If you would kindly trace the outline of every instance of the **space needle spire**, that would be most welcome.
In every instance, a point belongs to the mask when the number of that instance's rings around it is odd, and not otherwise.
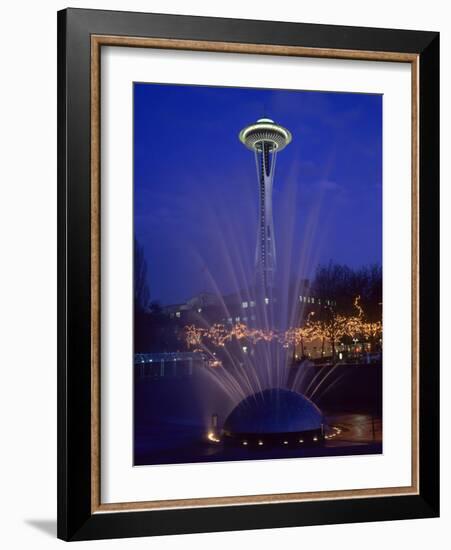
[[[292,135],[287,129],[277,124],[269,118],[260,118],[257,122],[246,127],[239,133],[239,139],[246,147],[254,152],[259,188],[259,220],[255,261],[257,276],[257,281],[261,284],[266,300],[270,297],[274,284],[274,277],[276,266],[276,250],[274,236],[274,228],[272,208],[272,194],[276,159],[277,153],[287,146],[292,141]]]

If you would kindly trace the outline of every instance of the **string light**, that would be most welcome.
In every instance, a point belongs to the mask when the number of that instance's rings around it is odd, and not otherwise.
[[[364,342],[377,341],[381,342],[382,334],[382,321],[366,321],[364,310],[360,303],[360,295],[354,299],[354,306],[357,311],[356,315],[347,315],[337,314],[329,307],[330,314],[325,318],[317,319],[314,312],[308,313],[304,326],[291,328],[282,332],[266,329],[252,328],[243,323],[237,322],[230,327],[217,323],[208,328],[203,328],[190,325],[185,327],[185,340],[189,348],[201,349],[207,341],[220,349],[233,340],[246,340],[254,344],[261,341],[266,342],[276,341],[285,348],[308,343],[318,339],[330,342],[332,346],[339,344],[343,338],[348,337],[354,340],[360,340]]]

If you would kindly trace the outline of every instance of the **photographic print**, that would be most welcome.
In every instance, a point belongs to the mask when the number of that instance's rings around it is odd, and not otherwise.
[[[383,342],[382,311],[382,95],[338,92],[198,86],[135,82],[133,91],[134,237],[134,370],[134,466],[145,465],[375,454],[382,453],[382,404]]]

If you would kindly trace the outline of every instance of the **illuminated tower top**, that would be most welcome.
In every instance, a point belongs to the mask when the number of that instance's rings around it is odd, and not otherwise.
[[[292,139],[291,133],[285,128],[277,124],[272,120],[268,118],[260,118],[257,122],[246,127],[240,132],[239,137],[240,141],[249,149],[260,152],[263,150],[263,144],[267,144],[267,145],[271,151],[280,151],[288,145]]]

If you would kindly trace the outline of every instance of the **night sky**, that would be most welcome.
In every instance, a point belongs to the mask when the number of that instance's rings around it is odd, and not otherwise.
[[[318,263],[334,261],[354,267],[382,261],[382,96],[365,94],[212,87],[134,83],[134,232],[146,255],[151,299],[164,305],[183,302],[201,291],[231,292],[253,281],[257,225],[258,185],[253,154],[238,141],[238,133],[245,126],[267,116],[293,132],[293,142],[277,155],[273,200],[278,281],[287,281],[289,277],[312,277]]]

